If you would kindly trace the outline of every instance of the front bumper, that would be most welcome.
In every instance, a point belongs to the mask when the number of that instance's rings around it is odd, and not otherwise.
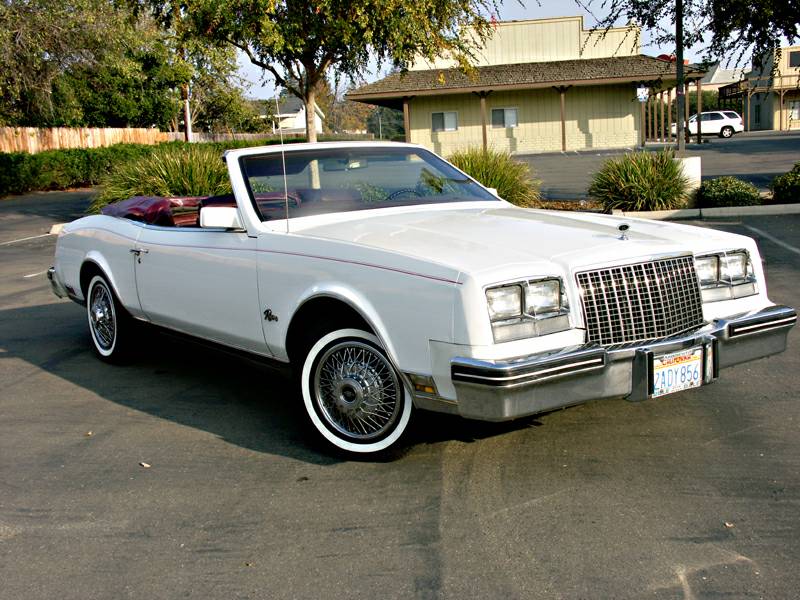
[[[703,347],[703,384],[711,383],[717,378],[720,369],[782,352],[786,349],[788,331],[796,324],[797,316],[795,309],[784,306],[773,306],[763,310],[713,322],[692,333],[643,344],[607,348],[592,344],[501,361],[490,361],[458,357],[451,359],[451,376],[456,390],[458,411],[464,417],[494,421],[503,421],[597,399],[624,398],[635,401],[647,399],[652,391],[651,364],[653,355],[697,347]]]

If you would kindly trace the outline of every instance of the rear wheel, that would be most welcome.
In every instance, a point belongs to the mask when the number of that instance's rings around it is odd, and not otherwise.
[[[721,129],[720,133],[720,137],[725,138],[730,138],[734,133],[734,129],[730,126],[726,126]]]
[[[94,275],[90,281],[86,291],[86,305],[90,336],[92,340],[94,350],[100,359],[109,362],[117,362],[127,357],[132,335],[132,325],[131,318],[119,302],[106,278],[102,275]]]
[[[359,329],[341,329],[322,336],[310,349],[304,362],[301,377],[301,388],[306,412],[313,427],[325,441],[341,451],[359,454],[377,453],[395,447],[407,428],[412,410],[412,400],[376,336]]]

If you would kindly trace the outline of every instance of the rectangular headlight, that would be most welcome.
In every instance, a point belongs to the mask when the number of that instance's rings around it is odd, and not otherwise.
[[[547,280],[528,282],[525,291],[525,313],[532,316],[536,316],[550,314],[559,312],[561,308],[561,289],[560,280],[556,279],[547,279]]]
[[[699,257],[695,258],[695,266],[701,289],[703,302],[711,302],[734,299],[753,295],[758,293],[757,285],[749,255],[746,250],[740,250]]]
[[[743,252],[736,252],[723,255],[720,260],[720,279],[726,282],[736,282],[743,281],[747,276],[748,255]]]
[[[695,265],[701,285],[710,284],[716,284],[719,280],[719,256],[708,256],[696,259]]]
[[[489,289],[486,291],[486,295],[490,317],[491,321],[497,321],[522,316],[522,288],[517,285],[512,285]]]
[[[494,341],[499,343],[528,338],[566,330],[570,328],[568,308],[561,281],[557,278],[523,281],[518,283],[486,289],[486,295]]]

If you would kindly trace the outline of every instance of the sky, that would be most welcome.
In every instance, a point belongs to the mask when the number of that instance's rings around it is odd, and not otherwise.
[[[608,13],[601,9],[602,0],[584,0],[584,4],[588,5],[588,11],[581,7],[573,0],[546,0],[522,2],[515,0],[507,0],[501,3],[499,20],[519,20],[580,15],[584,15],[584,26],[590,28],[596,24],[597,20],[590,12],[594,12],[600,19]],[[262,77],[262,70],[252,65],[246,57],[240,53],[239,57],[240,75],[250,86],[246,93],[250,96],[256,98],[273,98],[275,89],[272,77],[268,75],[265,86],[261,83]],[[642,52],[649,55],[670,54],[674,52],[674,48],[663,48],[652,46],[650,34],[645,29],[642,33]],[[375,72],[374,67],[372,72],[364,74],[366,81],[373,81],[381,77],[383,73]],[[699,60],[700,56],[698,52],[686,51],[684,57],[691,61]],[[616,25],[624,25],[623,21]]]

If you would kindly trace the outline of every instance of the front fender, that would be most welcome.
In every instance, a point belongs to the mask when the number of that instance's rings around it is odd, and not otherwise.
[[[59,238],[56,253],[56,266],[60,268],[64,283],[70,285],[79,301],[85,301],[80,279],[81,273],[87,263],[95,264],[105,275],[122,305],[134,316],[142,316],[136,285],[135,259],[130,250],[134,248],[141,228],[127,220],[103,216],[91,216],[73,222],[65,233]]]
[[[398,366],[398,355],[386,324],[373,304],[366,296],[358,291],[341,284],[330,282],[310,286],[300,297],[293,318],[307,302],[319,298],[329,298],[338,300],[348,305],[364,319],[379,339],[383,347],[393,362]],[[288,327],[284,335],[288,332]]]

